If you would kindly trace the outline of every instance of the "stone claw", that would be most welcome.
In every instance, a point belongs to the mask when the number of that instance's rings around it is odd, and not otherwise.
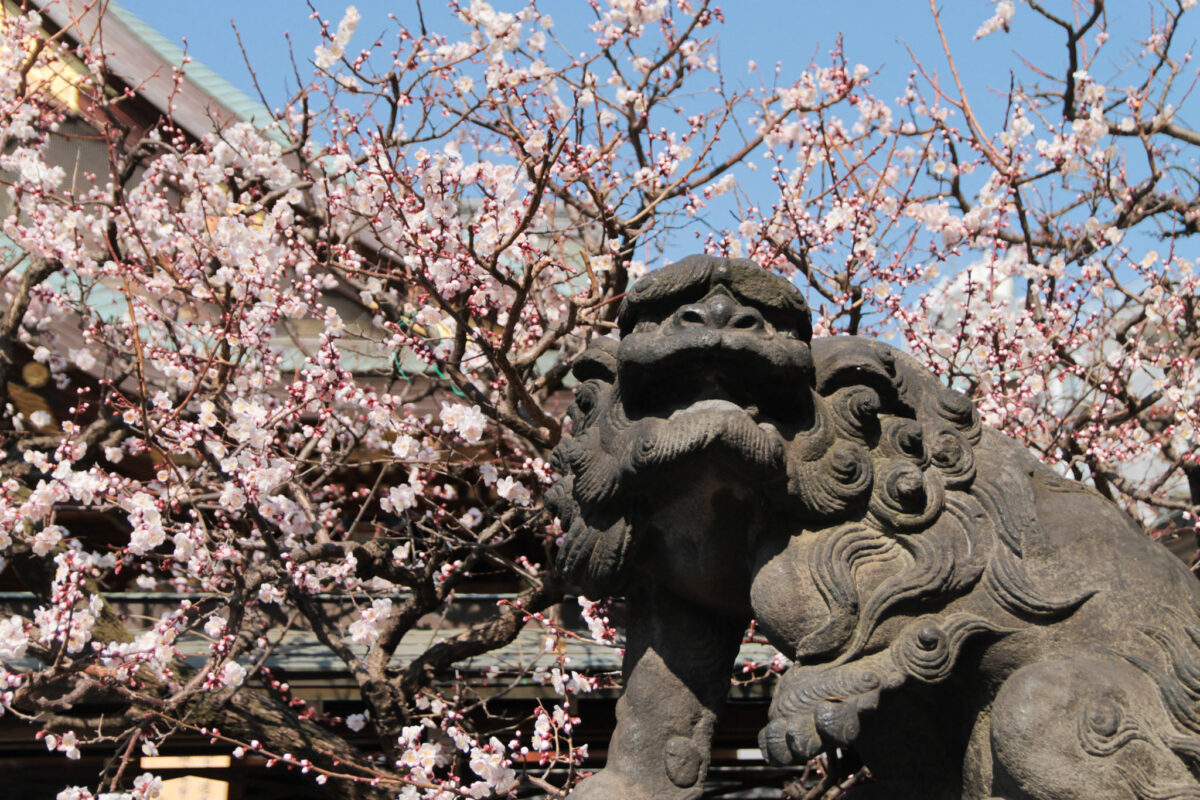
[[[765,756],[772,765],[787,765],[804,763],[832,746],[850,745],[857,739],[861,729],[860,714],[876,709],[879,699],[879,692],[870,692],[859,696],[835,700],[820,700],[779,714],[759,733],[759,745]]]
[[[760,748],[768,762],[773,765],[782,766],[804,763],[819,754],[823,748],[812,712],[802,711],[800,713],[772,720],[759,734]]]
[[[877,709],[879,700],[879,692],[875,691],[864,694],[839,700],[822,700],[815,704],[813,711],[817,730],[823,741],[840,746],[853,744],[858,738],[861,730],[861,714]]]

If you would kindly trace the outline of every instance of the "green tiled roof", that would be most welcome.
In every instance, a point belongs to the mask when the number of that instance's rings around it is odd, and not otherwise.
[[[236,116],[261,127],[271,121],[270,113],[259,101],[252,98],[230,83],[201,62],[191,59],[186,66],[186,73],[188,78]],[[140,18],[117,3],[109,1],[107,13],[114,15],[151,50],[172,66],[179,67],[183,65],[184,51]]]

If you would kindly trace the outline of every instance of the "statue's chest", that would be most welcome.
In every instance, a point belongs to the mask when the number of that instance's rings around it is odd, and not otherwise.
[[[808,636],[821,629],[830,619],[829,607],[819,591],[798,538],[781,536],[776,540],[768,541],[760,551],[750,588],[751,606],[760,631],[787,657],[794,658],[797,644]]]

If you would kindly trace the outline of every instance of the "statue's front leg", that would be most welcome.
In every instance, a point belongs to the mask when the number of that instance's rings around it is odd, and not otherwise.
[[[656,586],[639,589],[630,599],[630,618],[623,669],[625,689],[617,704],[617,723],[610,743],[605,770],[583,781],[571,795],[571,800],[690,800],[699,797],[710,760],[711,739],[717,716],[727,694],[732,669],[747,621],[740,616],[722,616],[699,608]]]

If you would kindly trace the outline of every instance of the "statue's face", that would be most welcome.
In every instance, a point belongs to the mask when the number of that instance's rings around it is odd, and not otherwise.
[[[828,337],[812,343],[809,312],[799,291],[785,280],[747,262],[696,256],[652,273],[632,288],[619,315],[620,341],[597,339],[573,367],[581,382],[571,414],[575,427],[554,453],[561,478],[546,499],[566,529],[558,565],[566,578],[590,595],[623,593],[635,561],[694,602],[730,609],[751,601],[764,631],[808,658],[831,657],[847,645],[860,648],[903,591],[940,574],[955,587],[968,587],[982,565],[955,516],[938,526],[947,490],[966,489],[974,479],[973,445],[980,440],[978,417],[967,399],[942,387],[913,360],[881,344],[853,337]],[[894,534],[918,534],[908,555]]]
[[[706,425],[688,424],[699,433],[708,428],[717,429],[749,420],[773,441],[781,431],[791,431],[811,424],[810,393],[804,390],[811,386],[813,365],[808,343],[802,339],[798,324],[769,306],[761,306],[735,295],[727,286],[717,285],[696,301],[647,309],[628,320],[631,330],[622,338],[618,353],[618,376],[624,413],[631,421],[652,417],[675,422],[700,418],[711,421]]]
[[[764,508],[763,498],[785,490],[790,445],[814,426],[813,365],[809,344],[811,325],[805,300],[794,286],[750,263],[695,256],[646,276],[631,291],[620,313],[621,343],[599,340],[575,369],[582,383],[577,391],[572,437],[559,448],[560,469],[568,476],[549,500],[569,531],[561,565],[569,577],[585,585],[603,582],[622,566],[629,537],[645,535],[635,528],[655,530],[659,546],[693,549],[693,542],[705,545],[694,557],[695,562],[724,558],[709,545],[725,540],[744,549],[744,532],[729,532],[731,521],[752,525],[751,510]],[[714,536],[713,526],[720,526],[724,535]]]
[[[813,424],[812,392],[813,364],[810,349],[811,325],[808,307],[796,287],[750,263],[695,256],[647,276],[632,288],[620,314],[621,341],[616,353],[613,422],[637,431],[637,439],[627,442],[629,462],[646,486],[656,486],[696,460],[724,463],[755,481],[777,478],[784,468],[784,441]]]

